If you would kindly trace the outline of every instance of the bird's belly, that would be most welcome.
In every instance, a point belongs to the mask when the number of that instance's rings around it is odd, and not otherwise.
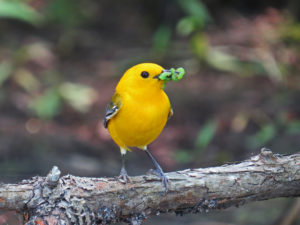
[[[147,106],[139,107],[132,107],[130,106],[126,107],[125,104],[122,109],[111,121],[114,128],[114,137],[111,131],[112,138],[116,140],[117,139],[123,143],[123,145],[130,147],[139,147],[147,145],[156,139],[163,129],[167,121],[169,110],[168,105]]]

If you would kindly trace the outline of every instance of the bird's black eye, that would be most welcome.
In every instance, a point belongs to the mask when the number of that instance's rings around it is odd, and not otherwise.
[[[141,71],[141,76],[144,78],[148,78],[149,77],[149,73],[147,71],[143,71],[142,73]]]

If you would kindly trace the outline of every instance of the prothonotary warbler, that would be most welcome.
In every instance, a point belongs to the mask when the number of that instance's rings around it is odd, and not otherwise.
[[[120,80],[110,103],[108,104],[104,121],[104,125],[108,130],[112,138],[120,148],[122,159],[122,166],[120,174],[120,178],[126,182],[130,180],[125,168],[125,155],[127,151],[130,151],[130,147],[136,147],[145,151],[151,159],[156,167],[155,171],[162,181],[167,192],[168,189],[168,180],[159,164],[148,150],[147,146],[157,138],[162,131],[169,117],[172,116],[173,112],[169,99],[163,89],[165,83],[170,80],[176,81],[182,78],[184,72],[183,68],[167,70],[156,64],[152,63],[142,63],[132,67],[126,71]]]

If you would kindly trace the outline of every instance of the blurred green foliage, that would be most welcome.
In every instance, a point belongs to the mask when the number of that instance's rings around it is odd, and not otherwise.
[[[27,3],[22,0],[0,0],[0,17],[4,18],[8,18],[15,19],[34,25],[36,25],[40,24],[42,20],[42,16],[32,7]]]
[[[53,72],[47,68],[49,64],[53,63],[52,60],[52,56],[47,45],[38,42],[36,43],[26,45],[16,51],[11,57],[0,63],[0,86],[5,82],[10,81],[16,84],[20,88],[25,91],[24,95],[26,96],[28,109],[30,111],[39,118],[44,119],[51,119],[60,113],[65,102],[75,110],[82,113],[87,112],[97,97],[96,91],[87,85],[79,84],[65,80],[63,74],[58,73],[57,71]],[[34,63],[46,67],[38,73],[29,69],[29,66]]]
[[[195,160],[195,153],[190,149],[177,149],[175,152],[174,157],[176,161],[177,162],[181,164],[191,163],[191,162]]]
[[[246,49],[252,56],[247,59],[241,59],[228,51],[225,46],[211,46],[204,30],[207,23],[212,23],[212,19],[206,7],[201,1],[195,0],[182,1],[178,0],[179,5],[187,15],[179,20],[176,28],[178,33],[182,36],[190,36],[190,41],[191,51],[201,63],[205,64],[217,70],[223,71],[245,76],[251,76],[259,74],[267,75],[277,80],[281,80],[282,76],[282,72],[279,66],[267,49],[260,49],[260,52],[250,49]],[[243,52],[245,49],[241,49]]]
[[[205,1],[197,0],[151,1],[118,2],[74,0],[0,0],[0,102],[9,113],[14,109],[16,114],[26,118],[28,127],[32,123],[32,133],[40,128],[40,120],[75,121],[78,113],[88,113],[85,119],[99,120],[104,110],[105,91],[99,88],[116,81],[122,70],[135,63],[147,60],[155,61],[164,65],[183,66],[188,69],[188,75],[198,75],[184,80],[184,85],[173,86],[170,90],[174,103],[188,111],[189,119],[185,114],[183,120],[170,120],[168,128],[179,130],[181,137],[187,125],[188,136],[179,140],[171,139],[170,145],[177,149],[174,153],[175,161],[184,164],[201,166],[209,160],[222,163],[235,160],[243,154],[251,154],[264,146],[269,147],[276,152],[281,149],[283,154],[297,151],[298,137],[300,133],[299,100],[292,98],[299,95],[299,64],[300,24],[296,14],[277,8],[269,13],[271,6],[265,11],[256,11],[252,16],[245,1]],[[30,159],[22,164],[18,158],[12,161],[1,161],[0,170],[16,173],[22,173],[25,167],[32,167]],[[42,138],[33,155],[40,158],[49,156]],[[238,223],[252,223],[248,213],[245,211],[237,216]],[[94,138],[93,129],[87,131],[78,129],[81,136]],[[253,223],[265,223],[261,216],[253,218]],[[246,14],[242,13],[241,6],[245,3]],[[268,3],[247,1],[255,5]],[[80,66],[72,68],[74,62],[80,62]],[[105,82],[95,84],[96,90],[92,86],[94,81]],[[14,106],[6,105],[8,101],[13,101]],[[225,16],[228,21],[217,21]],[[46,165],[40,165],[45,171]],[[97,107],[91,108],[97,102]],[[87,123],[80,121],[81,125]],[[152,48],[148,49],[150,43]]]
[[[56,126],[70,121],[73,126],[63,130],[63,135],[73,135],[89,143],[85,145],[75,143],[74,150],[70,142],[62,137],[45,141],[41,135],[37,138],[38,146],[31,146],[31,141],[24,145],[20,139],[15,147],[19,150],[14,153],[10,146],[5,154],[5,146],[0,149],[5,158],[0,164],[0,170],[6,176],[10,174],[23,174],[26,167],[33,171],[40,167],[43,171],[54,162],[48,160],[53,149],[72,149],[68,154],[88,150],[89,160],[96,158],[93,154],[101,154],[102,140],[107,140],[106,136],[97,143],[97,149],[90,148],[96,136],[94,126],[104,112],[105,102],[109,97],[108,88],[113,92],[113,86],[125,68],[132,64],[147,60],[155,61],[163,65],[180,66],[187,68],[188,75],[180,85],[175,84],[168,90],[179,116],[169,122],[166,143],[178,150],[169,153],[163,152],[161,156],[174,153],[175,162],[183,163],[187,166],[222,163],[230,161],[244,159],[243,154],[251,154],[263,147],[270,147],[274,152],[287,153],[298,151],[300,129],[299,102],[295,96],[299,95],[300,24],[296,13],[292,14],[287,8],[269,6],[265,11],[260,11],[261,5],[265,6],[272,2],[183,0],[169,1],[115,1],[57,0],[0,0],[0,102],[3,107],[3,121],[11,111],[21,118],[21,124],[30,134],[38,133],[45,121],[54,120],[53,133],[58,130]],[[250,218],[246,209],[236,214],[236,223],[244,224],[265,223],[263,210],[259,210],[256,218]],[[278,207],[269,206],[268,210],[273,209],[272,219],[279,215]],[[1,139],[4,146],[14,134],[2,132],[9,137]],[[28,156],[38,160],[33,170],[31,159],[22,160]],[[253,15],[250,11],[249,5],[258,5]],[[77,168],[81,156],[73,160]],[[61,164],[68,168],[68,162],[62,160]],[[14,160],[5,161],[7,156]],[[33,149],[33,154],[28,154]]]
[[[55,116],[59,114],[62,106],[63,102],[65,102],[71,106],[71,107],[79,112],[83,113],[87,112],[97,96],[95,91],[91,88],[87,86],[79,84],[68,82],[62,82],[57,88],[51,87],[47,88],[42,94],[37,97],[32,99],[30,103],[29,107],[36,112],[37,116],[42,119],[51,119]]]
[[[45,9],[46,20],[51,23],[54,24],[60,24],[58,25],[65,27],[63,28],[68,28],[80,25],[84,23],[86,21],[91,17],[92,17],[92,11],[88,6],[91,4],[85,4],[85,1],[79,0],[51,0]]]
[[[88,8],[89,4],[85,5],[83,0],[54,0],[45,2],[45,7],[44,7],[38,11],[33,7],[29,4],[33,1],[15,0],[0,0],[0,17],[5,18],[9,18],[17,20],[34,25],[46,25],[47,23],[56,24],[60,26],[64,26],[65,28],[72,27],[79,25],[83,23],[87,20],[92,17],[92,8]]]
[[[195,0],[177,0],[178,5],[179,5],[186,14],[187,16],[181,18],[177,24],[177,30],[180,35],[185,36],[189,35],[194,32],[201,30],[203,30],[206,23],[210,22],[212,20],[210,15],[206,7],[202,2],[203,1]]]
[[[204,4],[199,0],[177,0],[176,2],[179,8],[186,14],[184,17],[180,18],[178,22],[176,22],[176,30],[178,34],[184,37],[191,35],[196,32],[203,31],[205,26],[211,19],[208,11]],[[169,25],[165,24],[158,25],[159,26],[154,34],[153,43],[153,48],[156,53],[162,54],[166,52],[170,44],[173,31]]]
[[[31,109],[35,111],[38,117],[42,119],[50,119],[52,118],[60,112],[61,104],[61,98],[57,90],[53,89],[47,89],[47,90],[35,99],[33,99],[29,105]]]
[[[212,141],[216,134],[218,126],[218,120],[216,119],[211,119],[207,121],[206,121],[200,129],[197,134],[195,140],[194,147],[191,149],[178,149],[175,153],[175,157],[176,161],[183,164],[184,163],[189,163],[197,160],[194,159],[201,158],[201,156],[205,151],[208,146]]]
[[[68,104],[78,111],[83,113],[88,111],[90,107],[93,103],[97,95],[96,91],[89,87],[85,85],[72,83],[70,82],[65,82],[61,84],[59,88],[59,92],[60,96],[68,102]]]
[[[280,27],[279,29],[281,37],[283,38],[283,40],[290,44],[294,44],[296,46],[294,47],[299,47],[300,37],[300,23],[297,21],[291,19],[291,20],[281,26]]]
[[[162,24],[164,25],[160,25],[154,34],[153,39],[153,50],[159,54],[164,54],[169,46],[170,41],[171,39],[172,31],[170,27],[166,25]]]
[[[293,120],[287,123],[287,130],[286,128],[287,133],[291,134],[295,134],[296,135],[300,134],[300,120]]]
[[[260,130],[256,133],[248,138],[248,144],[250,148],[256,149],[266,145],[275,137],[277,133],[277,129],[275,125],[276,124],[270,123],[272,124],[267,124],[262,126]]]
[[[111,10],[111,14],[123,11],[113,7],[109,3],[78,0],[54,0],[50,1],[30,0],[0,0],[0,19],[6,18],[33,25],[36,32],[44,33],[53,45],[49,46],[43,42],[43,38],[21,43],[0,61],[0,83],[1,91],[6,92],[3,87],[6,82],[15,85],[24,92],[28,111],[26,112],[43,119],[51,119],[60,114],[65,107],[70,107],[81,114],[89,111],[97,96],[97,92],[90,86],[71,81],[64,72],[60,72],[59,63],[55,62],[68,57],[76,56],[79,49],[76,44],[80,43],[84,46],[89,46],[89,39],[82,39],[82,31],[89,33],[91,27],[103,30],[109,30],[111,26],[116,26],[112,20],[98,21],[105,18],[107,8]],[[288,80],[291,75],[298,71],[297,62],[300,37],[299,29],[300,24],[294,15],[287,15],[285,20],[275,14],[271,14],[271,19],[261,17],[257,19],[257,26],[263,24],[261,33],[257,33],[257,38],[250,43],[236,44],[213,45],[209,33],[206,29],[208,25],[216,25],[208,2],[199,0],[179,0],[172,2],[155,2],[152,10],[145,5],[146,9],[133,15],[132,20],[149,16],[154,20],[159,20],[154,27],[144,21],[143,26],[148,26],[151,34],[152,46],[151,50],[155,53],[151,60],[164,61],[172,54],[179,52],[176,45],[182,40],[188,44],[183,47],[189,53],[183,52],[184,56],[191,54],[194,58],[184,58],[189,64],[193,59],[202,69],[218,71],[230,75],[234,74],[246,79],[256,76],[266,76],[275,84],[282,88],[295,82]],[[276,120],[254,122],[256,127],[247,141],[252,148],[257,148],[263,145],[268,145],[279,134],[281,129],[291,134],[300,133],[298,118],[291,121],[285,121],[283,125]],[[195,136],[195,142],[192,150],[193,154],[186,154],[185,150],[178,150],[176,158],[182,162],[190,162],[196,154],[200,154],[213,142],[219,122],[217,118],[210,120],[206,118],[206,122],[201,127]],[[148,57],[147,55],[125,56],[122,64],[130,64],[134,61],[139,61]],[[238,132],[246,131],[250,115],[245,124]],[[131,13],[119,17],[119,19],[130,18]],[[121,27],[133,33],[134,29]],[[168,11],[169,5],[175,9]],[[131,9],[136,13],[136,8]],[[92,32],[87,36],[93,36]]]
[[[11,74],[12,68],[11,63],[5,61],[1,63],[0,66],[0,88],[1,86],[4,82],[7,78],[8,79]]]
[[[217,130],[217,124],[218,126],[217,120],[213,119],[215,120],[210,120],[205,123],[199,131],[196,138],[195,145],[196,148],[203,149],[207,147],[208,145],[212,140],[215,135],[215,134]]]
[[[72,83],[65,80],[64,75],[57,71],[51,72],[53,54],[47,45],[42,42],[37,41],[33,43],[24,44],[8,57],[0,63],[0,87],[5,82],[10,80],[14,82],[27,93],[27,104],[28,108],[33,114],[42,119],[51,119],[60,113],[65,102],[78,112],[87,112],[90,107],[93,103],[96,97],[96,93],[91,87],[81,84]],[[70,37],[71,32],[69,30],[78,25],[82,24],[92,16],[91,8],[84,7],[84,1],[78,0],[55,0],[46,2],[15,0],[0,0],[0,17],[16,20],[36,26],[40,28],[49,24],[54,24],[66,28],[61,34],[61,39],[64,43],[64,50],[67,46],[73,43]],[[33,63],[46,68],[33,71],[28,67]],[[38,10],[31,5],[42,3]]]

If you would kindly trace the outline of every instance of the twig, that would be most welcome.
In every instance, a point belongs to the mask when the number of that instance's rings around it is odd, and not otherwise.
[[[132,177],[131,182],[125,185],[113,178],[86,178],[69,175],[59,178],[60,173],[58,168],[54,168],[46,177],[34,177],[29,180],[25,180],[18,184],[0,184],[0,209],[8,209],[21,211],[28,219],[27,224],[105,224],[124,221],[130,224],[139,224],[149,216],[173,211],[177,214],[195,213],[242,205],[249,202],[280,197],[300,197],[300,154],[286,156],[276,155],[267,149],[262,149],[261,153],[241,163],[201,169],[189,169],[166,174],[169,180],[169,192],[165,195],[163,185],[158,177],[151,175]]]

